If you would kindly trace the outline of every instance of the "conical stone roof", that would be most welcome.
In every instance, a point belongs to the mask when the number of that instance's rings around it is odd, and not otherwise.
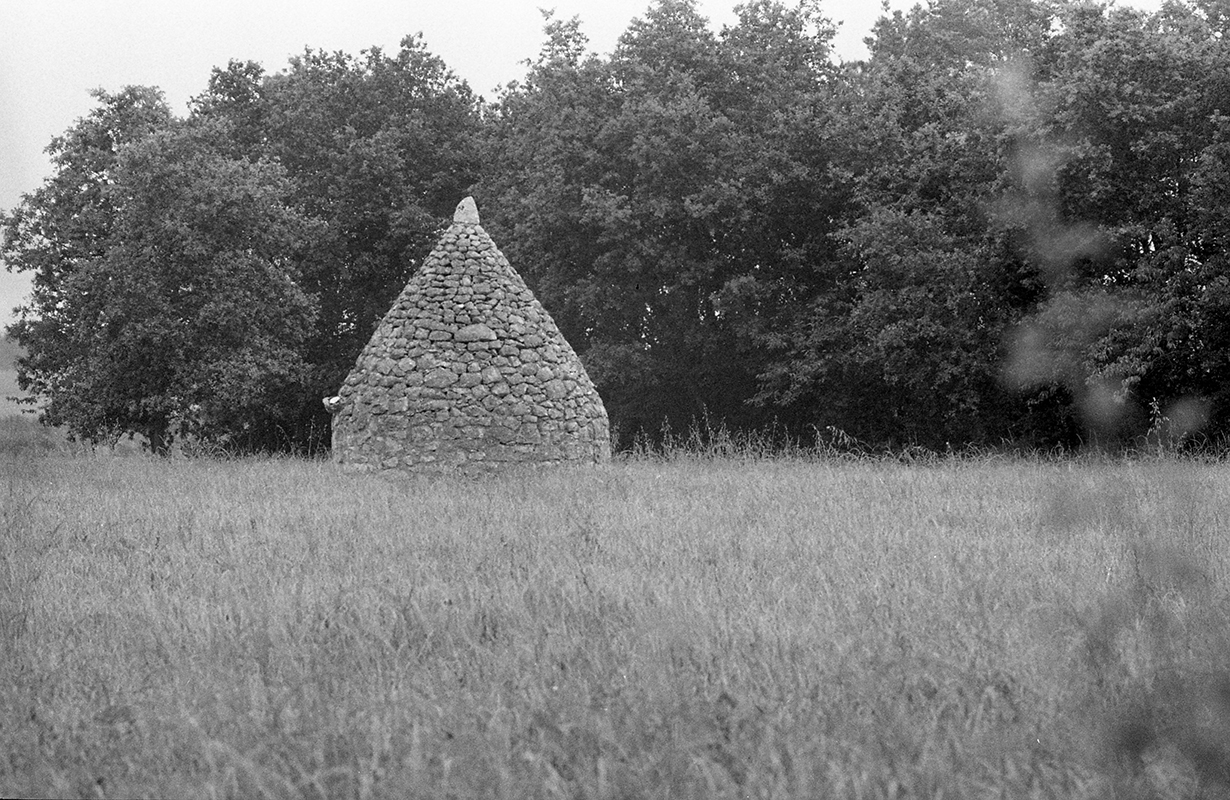
[[[458,467],[493,467],[516,463],[602,462],[610,458],[609,422],[602,401],[580,361],[551,318],[482,227],[472,197],[459,203],[453,222],[380,323],[336,397],[324,400],[333,413],[333,458],[352,469],[401,469],[430,471]]]

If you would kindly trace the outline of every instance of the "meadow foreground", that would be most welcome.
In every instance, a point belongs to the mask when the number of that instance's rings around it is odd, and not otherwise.
[[[959,459],[921,467],[874,461],[632,460],[597,468],[455,480],[345,476],[326,463],[288,460],[225,461],[79,455],[11,448],[0,465],[0,795],[120,797],[577,797],[598,798],[1215,797],[1230,785],[1230,688],[1227,574],[1230,485],[1224,465],[1167,460],[1109,464]]]

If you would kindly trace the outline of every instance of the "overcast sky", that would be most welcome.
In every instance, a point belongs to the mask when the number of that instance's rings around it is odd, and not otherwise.
[[[479,94],[494,98],[494,88],[524,76],[524,61],[537,55],[542,39],[541,7],[554,8],[559,18],[579,16],[593,51],[608,54],[631,20],[642,15],[650,0],[350,0],[196,0],[0,0],[0,210],[17,206],[22,193],[38,188],[50,170],[43,148],[93,107],[88,91],[99,86],[111,91],[135,84],[161,87],[176,114],[185,114],[187,100],[204,90],[212,66],[224,66],[230,59],[255,60],[274,73],[306,47],[356,54],[373,44],[394,52],[405,35],[422,31],[427,46]],[[841,25],[834,47],[841,58],[852,61],[867,55],[862,41],[881,12],[879,0],[820,0],[825,15]],[[11,309],[28,293],[28,277],[0,270],[0,326],[12,321]],[[698,0],[715,30],[734,21],[733,8],[739,0]],[[1156,9],[1162,0],[1136,0],[1125,4]],[[914,4],[909,0],[889,0],[892,9],[905,9]]]

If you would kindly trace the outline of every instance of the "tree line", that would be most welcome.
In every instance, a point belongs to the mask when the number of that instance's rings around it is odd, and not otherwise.
[[[493,102],[482,101],[413,35],[393,54],[374,47],[357,55],[308,50],[275,73],[249,61],[216,68],[184,117],[176,117],[155,87],[96,92],[97,107],[49,145],[54,174],[0,219],[5,266],[33,275],[33,293],[8,332],[25,347],[18,382],[44,402],[43,419],[87,440],[140,432],[160,451],[177,435],[239,451],[315,451],[327,442],[329,419],[319,399],[335,392],[376,325],[467,193],[476,196],[487,229],[556,320],[598,385],[622,444],[706,417],[738,430],[839,437],[878,447],[1063,446],[1136,443],[1146,434],[1220,444],[1230,426],[1230,1],[1182,0],[1153,14],[1088,0],[935,0],[877,21],[865,60],[837,64],[830,51],[835,29],[816,0],[749,0],[736,8],[736,22],[715,32],[690,0],[655,0],[607,56],[590,53],[581,20],[546,19],[542,50]]]

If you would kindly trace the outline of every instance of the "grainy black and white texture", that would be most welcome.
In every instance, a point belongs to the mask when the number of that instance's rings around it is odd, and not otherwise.
[[[467,197],[458,207],[453,222],[380,323],[336,397],[324,401],[333,413],[333,457],[339,464],[358,470],[442,471],[457,468],[494,470],[504,465],[531,463],[603,462],[610,458],[609,422],[603,403],[581,362],[552,319],[481,226],[473,200]]]

